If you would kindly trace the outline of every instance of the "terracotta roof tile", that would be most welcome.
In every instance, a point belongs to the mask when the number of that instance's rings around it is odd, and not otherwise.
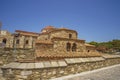
[[[38,35],[37,34],[25,33],[20,33],[20,35],[30,36],[34,36],[37,37]]]
[[[46,26],[46,27],[41,30],[41,31],[46,30],[48,31],[40,33],[40,35],[43,33],[48,33],[46,34],[50,33],[63,30],[75,32],[76,34],[78,33],[74,30],[69,29],[65,28],[56,28],[52,26]]]
[[[69,54],[65,53],[61,53],[63,52],[59,53],[52,52],[50,53],[42,52],[38,50],[36,50],[36,57],[40,57],[49,58],[55,57],[53,58],[69,58],[82,57],[98,57],[102,55],[97,52],[90,52],[92,53],[88,52],[90,53],[85,52],[81,52],[77,53],[77,52],[73,54],[71,51]]]
[[[55,27],[53,26],[49,26],[51,25],[47,26],[44,28],[42,29],[53,29]]]
[[[93,45],[89,44],[85,43],[85,46],[96,47]]]
[[[85,40],[75,39],[64,38],[58,37],[53,37],[52,40],[67,40],[80,42],[85,42]]]
[[[52,31],[56,29],[56,28],[53,27],[55,26],[47,26],[40,31],[43,33],[47,33]],[[46,32],[43,32],[43,30],[46,30]]]
[[[15,32],[17,32],[23,35],[26,35],[31,36],[29,35],[34,36],[38,36],[39,34],[40,33],[31,32],[19,30],[15,30]]]

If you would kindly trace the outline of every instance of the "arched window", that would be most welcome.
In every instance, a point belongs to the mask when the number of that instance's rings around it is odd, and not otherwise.
[[[28,42],[30,41],[26,40],[26,44],[30,43]]]
[[[77,45],[76,43],[73,43],[72,50],[74,53],[76,51]]]
[[[19,39],[17,39],[16,42],[16,44],[19,44]]]
[[[73,38],[72,37],[72,34],[69,34],[69,39]]]
[[[71,47],[71,44],[68,42],[66,46],[66,50],[69,51],[70,51]]]
[[[7,40],[5,37],[2,42],[2,43],[6,44]]]

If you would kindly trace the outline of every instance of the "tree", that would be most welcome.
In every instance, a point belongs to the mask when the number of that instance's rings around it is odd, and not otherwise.
[[[120,51],[120,40],[116,39],[114,39],[114,40],[106,42],[98,42],[100,43],[93,41],[89,42],[89,44],[94,45],[95,45],[97,50],[103,52],[107,52]]]

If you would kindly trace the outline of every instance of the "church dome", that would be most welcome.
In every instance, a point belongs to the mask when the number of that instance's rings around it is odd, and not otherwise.
[[[49,32],[55,29],[54,26],[47,26],[41,30],[42,33]]]

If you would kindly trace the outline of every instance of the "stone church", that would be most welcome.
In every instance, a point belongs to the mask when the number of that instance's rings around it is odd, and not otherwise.
[[[65,28],[56,28],[52,26],[46,26],[46,27],[42,29],[40,33],[28,32],[29,31],[16,30],[14,34],[12,34],[7,31],[2,31],[1,29],[0,40],[1,47],[8,48],[25,49],[35,49],[35,55],[36,59],[49,57],[50,58],[56,58],[73,57],[79,57],[96,56],[100,56],[100,54],[95,50],[95,46],[88,44],[85,43],[85,40],[78,39],[78,33],[74,30],[69,29]]]
[[[12,34],[7,31],[1,31],[0,40],[1,45],[0,52],[2,56],[0,56],[0,62],[2,73],[3,71],[2,77],[5,77],[5,79],[12,80],[46,80],[63,76],[80,73],[84,71],[89,71],[94,69],[101,68],[107,66],[109,66],[115,64],[120,64],[120,57],[119,55],[115,55],[103,54],[96,51],[95,46],[91,45],[86,43],[85,40],[78,39],[78,33],[74,30],[69,29],[65,28],[56,28],[52,26],[48,26],[44,28],[43,28],[40,33],[29,32],[27,31],[16,30],[14,34]],[[18,49],[15,52],[14,54],[14,49]],[[13,50],[13,54],[12,52]]]

